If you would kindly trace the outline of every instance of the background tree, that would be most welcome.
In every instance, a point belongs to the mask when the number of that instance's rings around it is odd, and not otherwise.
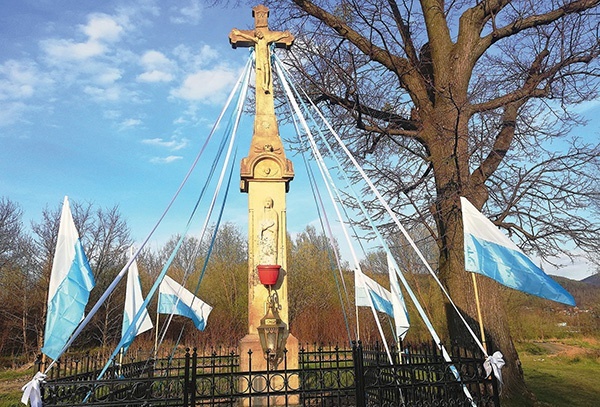
[[[445,2],[441,0],[403,1],[332,1],[288,0],[269,3],[276,26],[291,30],[297,38],[292,57],[298,76],[332,121],[397,213],[411,215],[404,223],[421,222],[429,228],[439,250],[439,274],[462,311],[472,317],[476,316],[471,281],[464,269],[463,238],[459,196],[466,196],[477,208],[482,208],[497,225],[507,230],[523,249],[551,261],[550,255],[570,255],[569,241],[588,254],[599,249],[598,201],[600,194],[598,181],[600,148],[597,141],[566,137],[573,126],[583,121],[571,108],[596,97],[598,82],[598,0],[507,1],[503,0]],[[528,394],[494,282],[480,278],[486,328],[490,340],[506,357],[504,396],[521,397]],[[463,329],[458,329],[453,313],[449,314],[452,336],[460,340]]]
[[[288,248],[289,307],[290,329],[300,341],[311,342],[342,342],[349,340],[343,312],[343,308],[349,320],[348,324],[354,332],[354,314],[353,305],[348,303],[342,279],[339,273],[329,238],[324,233],[319,234],[315,227],[309,225],[293,239],[289,239]],[[345,287],[352,296],[353,285],[346,284]],[[346,282],[354,279],[345,277]]]
[[[36,338],[36,324],[39,312],[39,303],[35,301],[36,297],[36,286],[39,275],[30,238],[26,233],[22,221],[22,210],[18,204],[5,197],[0,197],[0,302],[2,306],[0,310],[0,353],[9,352],[17,354],[23,352],[27,354],[33,350],[32,343]]]
[[[244,233],[232,223],[226,223],[221,225],[217,233],[205,274],[200,284],[199,297],[213,307],[205,332],[197,335],[203,342],[226,345],[235,345],[247,333],[248,319],[248,256],[247,241]],[[196,269],[191,279],[193,290],[196,286],[206,257],[211,232],[207,236],[201,258],[196,261]]]
[[[94,211],[90,222],[83,227],[81,234],[85,250],[97,284],[90,297],[90,304],[94,304],[104,292],[127,262],[130,248],[132,244],[129,228],[126,221],[119,212],[118,205],[108,209],[98,208]],[[117,287],[108,297],[99,309],[91,324],[95,328],[93,338],[105,348],[118,341],[121,335],[122,319],[125,294],[126,278]]]

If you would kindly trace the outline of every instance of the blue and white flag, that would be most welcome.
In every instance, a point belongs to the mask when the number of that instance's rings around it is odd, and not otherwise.
[[[134,259],[128,270],[128,274],[123,318],[122,329],[122,337],[125,335],[135,316],[139,312],[144,300],[142,293],[137,263]],[[135,330],[128,335],[123,344],[123,352],[126,352],[128,348],[136,336],[153,328],[152,322],[146,308],[143,308],[142,313],[136,324]]]
[[[158,312],[164,314],[174,314],[184,316],[193,320],[195,326],[200,330],[204,330],[209,315],[212,309],[212,307],[201,300],[171,278],[169,276],[165,276],[159,288]]]
[[[393,315],[396,331],[396,335],[403,341],[410,326],[409,315],[406,306],[396,275],[399,271],[395,269],[393,260],[391,258],[390,254],[388,253],[387,257],[391,294],[391,299],[393,311]]]
[[[44,343],[41,351],[53,359],[57,359],[61,353],[62,349],[84,316],[85,307],[89,299],[90,292],[95,285],[94,278],[77,232],[69,205],[68,197],[65,196],[61,216],[56,247],[50,279]]]
[[[575,302],[573,296],[546,274],[538,267],[503,233],[465,198],[461,197],[464,230],[465,270],[487,276],[508,287],[547,299],[573,306]]]
[[[394,316],[392,301],[390,292],[375,281],[360,271],[356,270],[355,273],[355,298],[356,306],[371,307],[371,301],[377,311],[385,313],[392,317]],[[369,295],[371,300],[370,302],[368,297],[366,296]]]

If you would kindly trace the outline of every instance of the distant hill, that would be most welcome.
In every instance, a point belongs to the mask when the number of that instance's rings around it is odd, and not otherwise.
[[[591,285],[597,286],[600,286],[600,274],[597,273],[597,274],[592,275],[580,281]]]

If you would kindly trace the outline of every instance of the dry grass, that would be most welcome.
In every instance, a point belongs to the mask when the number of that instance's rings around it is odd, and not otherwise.
[[[35,366],[32,364],[20,367],[21,368],[0,370],[0,407],[20,407],[25,406],[19,402],[22,394],[21,388],[35,375]]]

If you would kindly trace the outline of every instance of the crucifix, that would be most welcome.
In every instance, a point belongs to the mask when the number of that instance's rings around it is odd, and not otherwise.
[[[280,48],[290,49],[294,39],[293,35],[288,31],[269,31],[268,22],[269,9],[263,5],[259,5],[253,8],[253,16],[255,19],[255,30],[239,30],[235,28],[230,33],[229,38],[233,48],[242,47],[254,47],[256,54],[256,73],[257,99],[260,93],[267,94],[272,94],[271,64],[270,45]]]
[[[274,107],[273,87],[271,61],[271,47],[290,49],[295,37],[288,31],[271,31],[268,26],[269,9],[263,5],[258,5],[252,9],[256,27],[252,30],[239,30],[235,28],[230,32],[229,39],[233,48],[242,47],[253,47],[255,51],[256,102],[254,128],[249,156],[242,160],[242,174],[241,191],[247,192],[247,179],[253,178],[257,175],[263,175],[271,179],[281,177],[286,180],[286,189],[288,181],[293,177],[293,170],[289,161],[285,157],[276,119]],[[280,168],[269,167],[259,169],[270,172],[263,174],[254,174],[254,164],[266,153],[274,156]]]

